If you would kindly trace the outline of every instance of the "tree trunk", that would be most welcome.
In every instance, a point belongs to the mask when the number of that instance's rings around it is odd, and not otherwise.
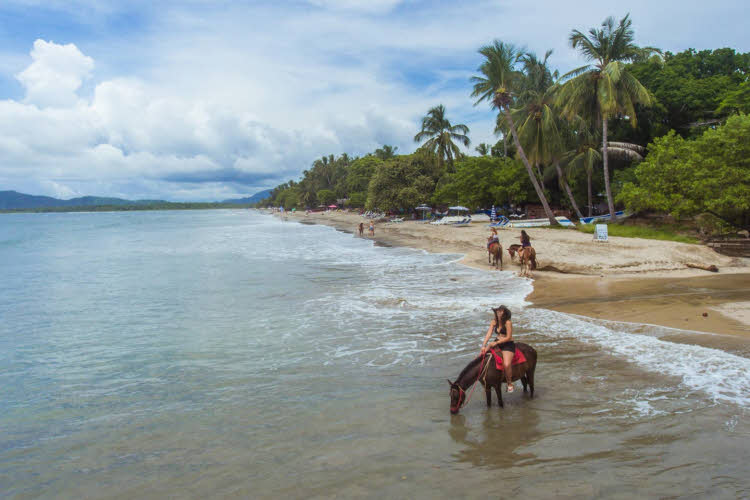
[[[603,167],[605,187],[609,211],[610,213],[610,222],[615,222],[615,212],[612,194],[611,190],[608,163],[608,121],[606,116],[603,116],[603,134],[602,151]]]
[[[575,200],[571,189],[564,176],[561,168],[558,161],[556,161],[555,166],[559,179],[565,190],[568,196],[572,206],[577,215],[580,220],[583,216],[578,207]]]
[[[518,154],[527,170],[527,172],[537,194],[542,204],[546,214],[550,221],[550,224],[554,226],[559,224],[555,218],[548,203],[543,191],[538,182],[530,164],[520,143],[511,115],[510,111],[508,106],[504,106],[503,110],[505,114]]]
[[[592,171],[587,169],[587,179],[588,201],[588,216],[591,217],[592,215],[593,209],[592,202],[593,204],[592,195]]]
[[[504,157],[506,157],[508,156],[507,145],[507,134],[504,133],[503,143],[504,147]]]

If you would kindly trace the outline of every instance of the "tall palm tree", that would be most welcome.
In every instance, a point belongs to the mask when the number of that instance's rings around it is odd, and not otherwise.
[[[504,118],[503,122],[510,131],[519,156],[526,169],[533,186],[552,225],[557,224],[544,193],[521,144],[511,112],[512,106],[524,90],[523,81],[523,75],[517,67],[524,53],[513,45],[495,40],[492,44],[480,48],[478,52],[486,58],[478,69],[482,76],[473,76],[471,80],[474,84],[472,96],[477,98],[475,105],[486,100],[490,102],[492,108],[497,108]]]
[[[590,28],[588,35],[573,29],[569,39],[572,48],[577,49],[592,63],[576,69],[563,76],[566,81],[558,95],[558,101],[564,114],[570,117],[580,116],[600,123],[602,128],[602,156],[604,177],[608,206],[613,221],[614,219],[614,206],[610,182],[608,155],[608,120],[621,114],[628,117],[633,128],[637,123],[635,105],[647,106],[651,104],[651,99],[647,89],[627,70],[626,63],[661,51],[652,47],[638,47],[634,42],[634,32],[628,13],[616,26],[614,18],[608,17],[602,24],[601,29]]]
[[[580,170],[584,170],[587,177],[587,199],[588,217],[592,216],[593,203],[592,198],[592,179],[595,168],[602,162],[601,145],[599,135],[596,128],[592,127],[582,119],[578,119],[571,127],[568,142],[569,149],[563,154],[561,161],[568,175]],[[641,161],[645,155],[647,149],[637,144],[616,142],[608,142],[608,155],[614,158],[630,161]]]
[[[468,136],[469,129],[465,124],[452,125],[445,115],[445,107],[441,104],[428,110],[427,115],[423,117],[422,122],[421,131],[413,137],[415,142],[420,142],[427,138],[427,142],[420,146],[437,154],[438,166],[441,168],[446,160],[449,166],[449,171],[452,171],[453,163],[454,158],[460,157],[462,153],[454,141],[459,142],[468,147],[470,143]]]
[[[475,147],[475,151],[476,151],[482,156],[486,156],[490,154],[490,145],[489,145],[485,143],[480,143],[479,145]]]

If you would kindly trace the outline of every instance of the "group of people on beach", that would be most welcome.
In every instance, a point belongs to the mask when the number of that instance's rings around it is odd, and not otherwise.
[[[498,234],[497,229],[493,227],[487,240],[487,249],[494,243],[500,243]],[[531,247],[529,235],[523,229],[520,234],[521,248]]]
[[[374,237],[375,233],[375,229],[373,221],[369,222],[368,234],[369,232],[369,237]],[[360,221],[358,228],[358,233],[360,237],[364,237],[364,223]]]

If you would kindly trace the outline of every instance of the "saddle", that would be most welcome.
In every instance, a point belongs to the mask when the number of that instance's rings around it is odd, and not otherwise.
[[[502,356],[499,350],[489,349],[495,361],[496,370],[503,371],[503,361]],[[516,349],[511,364],[512,366],[527,362],[527,360],[524,354],[517,348]]]

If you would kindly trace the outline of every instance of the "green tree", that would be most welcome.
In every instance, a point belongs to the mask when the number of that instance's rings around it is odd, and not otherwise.
[[[750,140],[750,115],[737,115],[729,118],[724,126],[708,130],[696,140],[684,139],[673,131],[649,145],[649,153],[645,160],[635,168],[635,182],[626,182],[617,198],[632,210],[655,210],[668,212],[677,217],[690,216],[707,213],[732,226],[750,230]]]
[[[317,196],[318,199],[321,204],[328,205],[334,203],[336,200],[336,194],[332,190],[326,189],[318,191]]]
[[[490,154],[491,150],[491,146],[488,144],[484,143],[480,143],[479,145],[475,147],[475,151],[477,151],[478,152],[480,156],[487,156]]]
[[[387,160],[393,158],[396,154],[398,147],[394,147],[390,145],[383,145],[383,147],[375,150],[374,156],[382,160]]]
[[[442,183],[435,192],[433,202],[440,205],[458,203],[473,208],[487,208],[494,204],[511,203],[525,201],[533,196],[533,188],[520,161],[504,157],[498,158],[484,156],[482,157],[468,157],[456,162],[456,172],[450,175],[446,182]]]
[[[626,62],[639,60],[659,50],[651,47],[640,48],[634,42],[634,31],[628,14],[616,25],[613,17],[608,17],[602,24],[601,29],[591,29],[587,35],[575,29],[571,34],[570,41],[572,48],[577,49],[593,63],[576,69],[566,74],[563,78],[567,80],[557,96],[564,114],[571,118],[581,117],[600,123],[602,128],[602,158],[605,188],[609,210],[613,221],[615,217],[614,201],[611,190],[608,154],[608,120],[622,114],[627,116],[632,126],[637,125],[636,105],[647,106],[651,104],[651,98],[645,87],[629,72]]]
[[[436,154],[438,163],[441,168],[446,161],[449,171],[453,171],[453,160],[463,155],[454,140],[468,147],[471,142],[467,136],[469,128],[464,124],[452,125],[445,115],[445,107],[441,104],[430,109],[427,114],[422,120],[421,131],[414,136],[414,142],[420,142],[427,139],[421,147]]]
[[[345,181],[345,185],[348,193],[357,192],[366,192],[371,178],[376,168],[384,163],[382,160],[375,156],[370,155],[358,159],[353,162],[347,170]]]
[[[728,93],[722,100],[716,111],[717,114],[742,113],[750,113],[750,80],[748,80],[739,85],[737,89]]]
[[[497,108],[503,116],[503,122],[511,132],[518,154],[524,166],[540,201],[552,225],[558,224],[550,207],[545,194],[533,171],[530,163],[521,144],[511,112],[511,108],[518,97],[519,93],[523,91],[523,76],[518,67],[523,53],[512,44],[508,44],[495,40],[492,44],[481,48],[479,52],[485,59],[478,69],[481,75],[472,77],[470,81],[474,82],[472,96],[477,98],[475,105],[485,100],[490,102],[492,108]]]
[[[440,172],[435,162],[434,154],[423,151],[418,151],[411,155],[401,155],[382,163],[376,167],[369,184],[366,206],[369,209],[379,208],[384,210],[401,209],[407,209],[429,200],[435,188],[435,184]]]

